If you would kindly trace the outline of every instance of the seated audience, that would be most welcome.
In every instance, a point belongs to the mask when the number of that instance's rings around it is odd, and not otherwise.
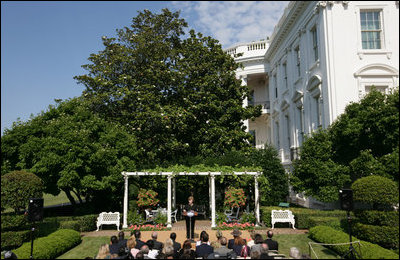
[[[205,233],[206,235],[206,231],[202,231],[200,234],[199,239],[200,240],[196,241],[196,247],[200,245],[201,245],[202,241],[202,237],[203,237]],[[208,242],[208,245],[210,245],[210,242]]]
[[[236,258],[236,254],[234,253],[232,249],[228,249],[227,246],[227,238],[225,237],[221,237],[220,239],[221,247],[214,250],[214,257],[217,258],[216,255],[218,255],[218,258]]]
[[[208,244],[209,240],[209,237],[207,233],[205,232],[202,237],[201,244],[202,245],[196,246],[196,257],[200,257],[207,258],[208,255],[212,253],[213,253],[213,248]]]
[[[154,241],[154,249],[161,251],[163,247],[163,243],[162,243],[158,241],[157,242],[158,233],[155,231],[154,231],[151,236],[152,239],[151,240]],[[150,240],[149,240],[145,243],[148,243]]]
[[[142,252],[138,252],[135,258],[136,259],[144,259],[144,254]]]
[[[164,259],[174,259],[174,250],[173,246],[166,245],[163,250],[163,253],[165,257]]]
[[[250,254],[250,258],[253,259],[260,259],[260,254],[261,256],[260,251],[256,250],[254,250],[256,251],[251,250]]]
[[[267,239],[265,241],[268,245],[269,250],[279,250],[278,247],[278,242],[273,240],[272,241],[273,233],[270,229],[267,233]]]
[[[136,258],[138,259],[139,256],[142,256],[144,260],[145,259],[149,259],[148,255],[149,251],[149,246],[146,244],[145,244],[139,249],[141,250],[137,253]],[[142,255],[139,255],[140,254]]]
[[[299,249],[295,247],[291,247],[289,252],[289,256],[292,258],[296,259],[300,259],[300,255],[301,257]]]
[[[248,241],[247,244],[251,249],[254,244],[255,246],[255,241],[254,243],[256,232],[255,234],[255,230],[250,230],[252,231],[249,231],[251,239],[251,240]]]
[[[250,248],[246,245],[246,241],[242,238],[239,236],[235,238],[233,248],[234,251],[237,256],[246,257],[248,257],[250,253]]]
[[[136,230],[134,233],[134,235],[136,240],[136,244],[135,248],[140,250],[143,245],[145,245],[145,242],[141,240],[140,241],[141,235],[141,234],[140,230]]]
[[[119,243],[117,236],[111,236],[111,241],[109,246],[110,254],[118,254],[119,250],[119,245],[118,241]]]
[[[173,232],[170,234],[170,238],[171,238],[173,242],[174,254],[174,258],[178,258],[179,257],[178,252],[181,248],[181,244],[175,241],[176,239],[176,234],[177,233]]]
[[[135,240],[132,236],[127,242],[127,247],[130,253],[133,257],[136,257],[137,254],[140,250],[136,248],[135,249],[136,244]]]
[[[118,241],[120,248],[121,246],[125,248],[127,247],[127,239],[124,238],[124,232],[122,231],[121,230],[118,234],[118,239],[119,243]]]
[[[255,243],[256,244],[251,247],[251,251],[257,251],[261,252],[261,245],[264,241],[261,235],[260,234],[256,234],[255,237],[254,243],[255,241]]]
[[[274,259],[274,257],[269,255],[268,252],[268,246],[264,241],[261,245],[261,252],[260,259]]]
[[[160,251],[159,250],[154,248],[155,244],[154,240],[149,240],[145,243],[148,245],[149,251],[148,253],[148,257],[152,259],[156,259],[156,258]]]
[[[230,239],[228,242],[228,247],[229,249],[233,249],[234,242],[236,238],[240,237],[241,233],[242,235],[241,231],[240,231],[237,229],[235,229],[231,234],[233,235],[233,239]]]
[[[103,244],[100,248],[96,257],[96,259],[105,259],[108,255],[108,259],[110,255],[109,245],[107,244]]]
[[[185,240],[182,246],[182,249],[178,252],[179,256],[179,258],[185,259],[196,258],[196,254],[194,250],[192,248],[191,241],[189,240]],[[190,256],[188,258],[184,258],[188,256],[186,255]],[[186,256],[183,256],[184,255]]]
[[[10,251],[6,251],[4,255],[4,259],[18,259],[18,258],[14,252]]]

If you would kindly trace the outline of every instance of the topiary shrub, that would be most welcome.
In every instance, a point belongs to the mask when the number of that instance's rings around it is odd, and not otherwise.
[[[399,226],[382,226],[368,225],[360,223],[355,223],[353,226],[353,234],[359,238],[379,245],[385,248],[390,249],[399,249]]]
[[[398,185],[393,181],[387,178],[374,175],[369,176],[361,178],[357,180],[352,184],[353,194],[354,200],[366,203],[372,204],[373,208],[376,209],[380,208],[385,205],[393,205],[398,203],[399,201]]]
[[[80,227],[79,222],[78,220],[72,220],[68,221],[64,221],[60,222],[60,226],[58,226],[62,229],[70,229],[78,231],[80,231]]]
[[[81,242],[81,238],[80,233],[74,230],[68,229],[61,229],[45,237],[39,238],[34,241],[33,259],[54,259],[60,255],[66,252],[77,245]],[[31,242],[27,242],[20,247],[13,251],[19,259],[29,259],[31,247]]]
[[[28,204],[28,199],[33,197],[40,198],[43,196],[44,185],[42,180],[34,174],[24,171],[14,171],[1,176],[1,200],[2,208],[10,207],[17,213],[21,210],[26,208]]]
[[[239,222],[242,223],[248,223],[253,224],[251,223],[255,224],[256,222],[256,218],[254,214],[255,213],[248,213],[246,212],[241,215],[240,220]]]
[[[349,236],[346,232],[339,231],[327,226],[317,226],[309,229],[309,238],[321,243],[332,244],[348,242],[349,240]],[[361,240],[356,237],[353,237],[353,241],[360,240],[361,246],[361,255],[363,259],[399,259],[399,255],[390,250],[381,247],[381,246],[364,241]],[[348,253],[349,245],[337,245],[333,246],[327,246],[342,256]],[[359,252],[358,244],[354,244],[355,249]]]

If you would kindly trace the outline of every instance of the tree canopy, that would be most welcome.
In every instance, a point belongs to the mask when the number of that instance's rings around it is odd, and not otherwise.
[[[395,89],[392,93],[386,95],[374,89],[359,102],[349,104],[342,115],[327,129],[315,133],[303,143],[299,159],[294,164],[294,171],[291,183],[296,191],[302,191],[324,202],[336,201],[338,197],[338,190],[344,187],[350,187],[351,183],[360,178],[372,175],[382,176],[398,182],[399,168],[399,90]]]
[[[48,111],[44,112],[25,123],[15,124],[11,130],[7,130],[1,139],[2,145],[1,151],[2,163],[2,172],[11,169],[29,169],[44,181],[45,192],[56,195],[63,189],[73,205],[75,202],[70,192],[74,192],[80,201],[84,199],[90,201],[95,198],[102,200],[106,197],[112,197],[122,184],[121,171],[128,169],[134,170],[137,156],[136,141],[135,137],[127,132],[124,126],[106,121],[92,113],[81,97],[57,103],[57,106],[50,106]],[[104,195],[104,191],[109,191],[108,196]]]
[[[250,135],[244,131],[243,120],[261,115],[260,107],[242,107],[243,98],[249,97],[249,89],[236,79],[235,72],[239,65],[228,55],[224,53],[218,41],[191,30],[187,38],[183,40],[184,28],[188,26],[184,19],[179,18],[179,12],[172,13],[167,9],[163,9],[161,14],[154,14],[147,10],[141,12],[133,19],[130,27],[117,30],[118,38],[103,37],[104,50],[96,54],[91,54],[89,60],[91,64],[83,65],[89,74],[76,76],[77,81],[86,87],[83,96],[91,102],[93,111],[110,120],[119,122],[128,126],[129,131],[135,134],[139,147],[154,166],[154,161],[173,160],[179,157],[202,154],[220,154],[233,148],[238,149],[249,146]]]

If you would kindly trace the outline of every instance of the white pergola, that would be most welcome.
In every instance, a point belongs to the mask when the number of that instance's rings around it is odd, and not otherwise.
[[[209,197],[211,208],[211,227],[216,227],[215,194],[215,176],[223,174],[220,172],[181,172],[177,173],[169,172],[122,172],[125,180],[124,189],[123,224],[123,228],[127,228],[128,200],[128,182],[129,176],[157,176],[155,175],[167,176],[168,184],[167,199],[168,197],[167,208],[167,227],[172,227],[171,215],[172,209],[172,205],[176,206],[175,187],[175,176],[183,176],[187,175],[198,176],[208,176],[210,185],[209,188]],[[253,175],[255,183],[255,204],[256,226],[258,226],[260,222],[259,205],[259,199],[258,182],[257,178],[262,174],[259,172],[233,172],[232,175]]]

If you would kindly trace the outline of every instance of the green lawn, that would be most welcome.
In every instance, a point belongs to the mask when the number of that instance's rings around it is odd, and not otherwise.
[[[54,196],[50,194],[43,194],[44,202],[44,206],[49,206],[56,205],[64,203],[68,203],[70,202],[65,193],[66,192],[61,191],[59,195],[55,196]],[[74,196],[75,200],[77,200],[76,195],[75,197],[72,193],[73,198]]]
[[[309,239],[307,234],[277,234],[272,238],[277,241],[278,241],[279,245],[279,253],[284,254],[289,258],[290,247],[297,247],[301,254],[309,254],[309,249],[308,242],[316,242],[310,239]],[[317,254],[319,259],[340,259],[340,256],[333,251],[323,246],[316,245],[312,247]],[[311,255],[312,259],[316,259],[315,255],[312,252]]]
[[[82,237],[82,243],[59,257],[57,259],[82,259],[88,256],[94,257],[97,253],[101,245],[109,242],[110,237]],[[275,235],[273,238],[279,242],[279,253],[285,254],[289,258],[289,252],[291,247],[296,247],[300,250],[301,254],[306,253],[308,254],[309,252],[308,242],[314,242],[306,236],[308,234],[296,234],[292,235],[286,234],[281,235]],[[314,249],[317,254],[319,259],[338,259],[341,257],[331,250],[321,246],[315,246]],[[315,259],[315,255],[312,255],[312,258]]]
[[[84,259],[84,258],[89,256],[94,258],[97,254],[99,249],[102,244],[109,243],[110,239],[109,237],[83,237],[82,240],[81,244],[80,244],[74,248],[62,255],[57,258],[58,259]]]

